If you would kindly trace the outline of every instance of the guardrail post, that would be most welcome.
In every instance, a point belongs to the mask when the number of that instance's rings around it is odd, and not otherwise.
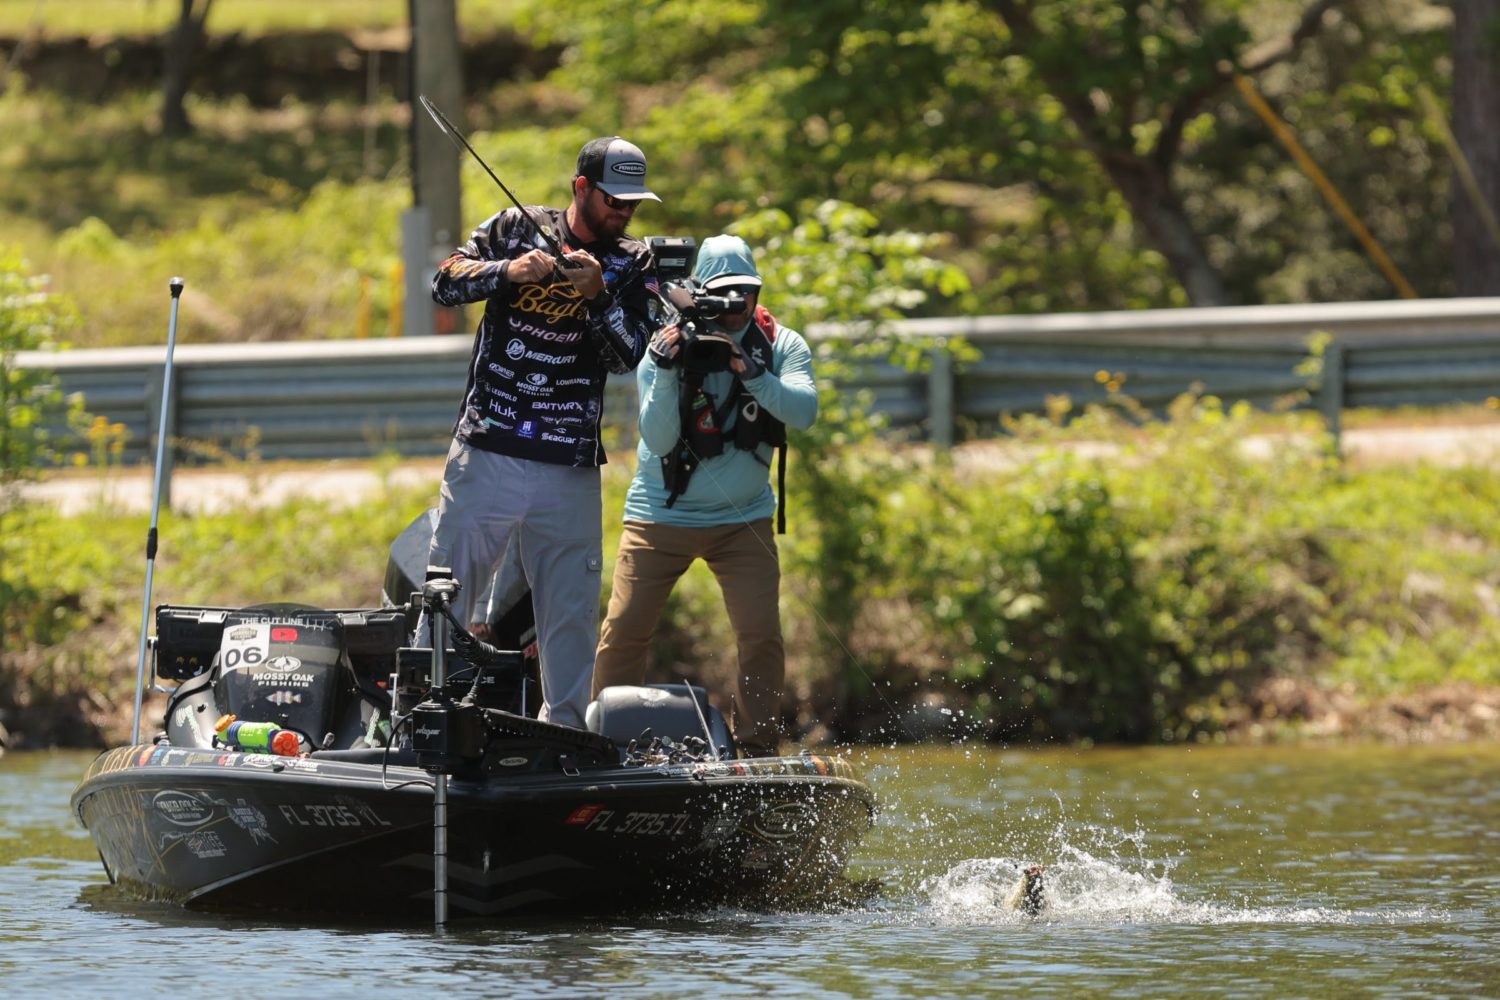
[[[178,400],[181,372],[170,388],[169,398],[163,401],[163,387],[165,380],[165,363],[159,367],[149,369],[147,393],[148,426],[154,428],[161,427],[161,409],[165,402],[167,409],[166,424],[166,440],[162,449],[162,463],[160,501],[166,509],[171,509],[171,486],[175,452],[175,443],[179,436],[177,423],[178,415]]]
[[[937,449],[948,450],[954,445],[954,408],[955,384],[952,355],[947,349],[945,338],[938,337],[930,351],[931,366],[928,387],[929,440]]]
[[[1344,405],[1345,349],[1336,339],[1328,343],[1324,351],[1321,383],[1318,394],[1318,407],[1324,419],[1326,428],[1331,438],[1334,455],[1341,456],[1341,412]]]

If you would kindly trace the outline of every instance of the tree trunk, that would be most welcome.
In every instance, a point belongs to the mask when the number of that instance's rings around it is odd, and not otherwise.
[[[466,129],[463,111],[462,50],[459,44],[455,0],[416,0],[411,5],[415,92],[411,97],[411,111],[414,121],[414,203],[428,209],[432,243],[445,253],[468,235],[461,218],[460,181],[461,157],[466,155],[449,139],[418,104],[416,95],[427,95],[460,130]]]
[[[164,68],[162,118],[163,133],[170,136],[185,135],[193,129],[183,104],[195,54],[204,32],[204,25],[213,0],[201,0],[201,10],[195,15],[198,0],[180,0],[179,18],[165,51]]]
[[[1496,45],[1500,38],[1500,0],[1453,0],[1454,23],[1453,54],[1453,132],[1477,182],[1479,195],[1486,201],[1492,213],[1500,212],[1500,60]],[[1455,181],[1452,192],[1456,291],[1459,296],[1500,296],[1500,250],[1464,185]]]
[[[1124,160],[1118,157],[1102,156],[1101,162],[1114,184],[1126,201],[1137,224],[1144,228],[1150,245],[1162,253],[1193,306],[1220,306],[1229,304],[1222,278],[1209,260],[1206,252],[1188,217],[1168,174],[1170,168],[1148,159]]]

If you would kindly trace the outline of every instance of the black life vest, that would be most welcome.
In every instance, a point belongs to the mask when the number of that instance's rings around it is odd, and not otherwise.
[[[680,431],[678,440],[669,453],[661,458],[664,483],[669,492],[666,505],[669,509],[688,487],[692,474],[702,461],[722,454],[727,444],[752,453],[757,460],[770,467],[755,451],[760,444],[769,444],[778,451],[777,532],[785,534],[785,476],[787,457],[787,438],[785,424],[765,410],[735,376],[725,400],[718,406],[703,388],[704,373],[683,370],[679,386]],[[741,351],[761,362],[764,369],[769,372],[776,327],[775,319],[762,307],[757,305],[752,322],[741,339]],[[735,421],[726,439],[724,428],[731,414]]]

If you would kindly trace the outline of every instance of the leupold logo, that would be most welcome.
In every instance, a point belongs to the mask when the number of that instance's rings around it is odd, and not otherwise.
[[[615,172],[633,176],[644,176],[646,172],[646,168],[644,164],[638,161],[622,161],[614,164],[612,168]]]
[[[506,350],[506,356],[513,360],[519,360],[525,353],[526,349],[524,343],[519,339],[512,339],[508,344]]]
[[[289,673],[298,669],[302,666],[302,661],[296,657],[283,655],[271,658],[266,662],[269,670],[280,673]]]
[[[212,807],[200,801],[192,794],[169,790],[156,793],[152,800],[152,807],[169,822],[182,827],[198,827],[212,817]]]

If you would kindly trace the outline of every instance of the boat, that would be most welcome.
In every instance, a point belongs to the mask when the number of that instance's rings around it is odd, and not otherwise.
[[[847,758],[819,753],[744,759],[702,688],[687,684],[608,688],[589,707],[586,730],[536,719],[534,632],[512,607],[489,643],[475,638],[450,612],[455,581],[425,573],[425,544],[434,514],[427,512],[393,542],[380,606],[332,610],[278,602],[247,607],[156,606],[149,654],[152,689],[169,692],[161,733],[105,751],[93,761],[72,796],[73,812],[92,838],[110,881],[133,895],[197,908],[312,913],[401,920],[433,913],[436,920],[546,911],[570,913],[678,912],[722,905],[762,908],[807,907],[844,897],[846,863],[876,814],[874,795]]]

